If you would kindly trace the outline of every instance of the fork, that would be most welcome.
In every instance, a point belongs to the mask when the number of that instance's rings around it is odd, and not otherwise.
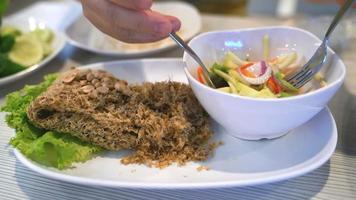
[[[310,59],[301,69],[301,70],[287,78],[286,80],[294,86],[294,87],[299,88],[301,87],[311,80],[315,74],[319,71],[326,60],[327,50],[327,46],[329,41],[329,37],[347,10],[349,9],[353,2],[353,0],[347,0],[339,10],[333,20],[327,31],[321,44],[318,48],[314,54]]]
[[[202,67],[203,71],[203,75],[205,79],[206,79],[208,83],[212,88],[216,88],[216,87],[213,82],[211,78],[210,77],[208,69],[206,66],[195,52],[185,43],[183,39],[179,37],[176,33],[173,32],[168,35],[172,38],[170,39],[172,39],[186,52]]]

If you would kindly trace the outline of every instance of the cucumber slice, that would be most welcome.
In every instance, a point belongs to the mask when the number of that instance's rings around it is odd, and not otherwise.
[[[10,35],[16,37],[21,35],[22,34],[20,30],[18,28],[11,26],[4,26],[2,27],[1,27],[0,31],[0,35],[4,36],[6,35]]]
[[[44,52],[43,51],[42,44],[37,39],[30,35],[29,36],[28,34],[17,37],[14,45],[8,55],[10,60],[23,66],[28,67],[33,65],[41,61],[43,57]]]
[[[226,73],[229,73],[227,72],[231,69],[230,68],[223,65],[222,65],[215,63],[214,63],[212,67],[214,69],[216,69],[222,71]]]
[[[231,61],[237,65],[240,66],[246,64],[247,64],[247,62],[238,57],[238,56],[230,51],[228,52],[226,53],[228,54],[226,54],[224,63]]]
[[[236,64],[230,59],[225,59],[223,65],[232,69],[237,69],[239,66]]]
[[[231,88],[229,87],[221,87],[223,88],[218,88],[218,90],[223,92],[230,93],[231,93]]]
[[[280,98],[282,98],[294,96],[293,94],[285,92],[281,92],[279,95]]]
[[[298,88],[296,88],[288,82],[285,79],[284,81],[284,77],[281,73],[277,73],[276,72],[275,77],[277,81],[282,87],[285,90],[290,92],[294,92],[295,93],[299,91]]]

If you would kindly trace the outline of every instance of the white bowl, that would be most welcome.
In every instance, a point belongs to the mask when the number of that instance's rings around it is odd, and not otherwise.
[[[327,86],[308,93],[288,98],[274,99],[260,99],[235,95],[221,92],[204,85],[196,80],[196,71],[198,64],[188,55],[184,53],[183,60],[186,66],[185,71],[194,93],[202,105],[212,118],[220,124],[232,135],[239,138],[251,140],[256,140],[265,138],[269,139],[278,137],[303,124],[312,118],[323,109],[342,84],[345,76],[345,66],[338,56],[329,48],[327,59],[322,71],[327,81]],[[241,55],[249,53],[252,60],[261,59],[262,53],[262,37],[266,34],[270,35],[271,56],[273,56],[290,51],[297,51],[298,55],[304,55],[307,60],[312,56],[314,52],[321,42],[316,36],[304,30],[290,27],[265,27],[261,28],[232,30],[216,32],[210,32],[199,35],[189,42],[189,46],[193,48],[207,66],[211,66],[215,62],[219,62],[225,52],[229,50]]]

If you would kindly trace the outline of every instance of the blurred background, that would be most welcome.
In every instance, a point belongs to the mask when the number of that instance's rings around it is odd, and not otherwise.
[[[317,15],[334,13],[338,7],[335,0],[181,0],[193,4],[198,7],[201,12],[208,13],[224,14],[245,16],[248,15],[264,15],[286,17],[292,16],[298,14]],[[34,2],[38,2],[35,0],[11,0],[11,5],[8,14],[14,13],[18,10],[23,8]],[[158,1],[171,1],[169,0],[155,0]],[[55,0],[47,0],[50,1],[57,1]]]
[[[293,25],[310,31],[319,37],[322,38],[326,29],[331,21],[333,16],[337,11],[339,7],[336,0],[179,0],[190,3],[196,6],[202,14],[209,15],[216,15],[221,14],[229,16],[251,17],[264,16],[267,18],[273,18],[294,19],[294,23]],[[344,48],[347,43],[348,39],[356,38],[356,13],[351,15],[351,11],[340,24],[332,36],[331,45],[335,51],[339,51]],[[39,0],[11,0],[10,6],[6,14],[6,15],[10,15],[38,1]],[[49,1],[72,1],[70,0],[46,0]],[[172,0],[153,0],[162,2],[167,1],[174,1]]]

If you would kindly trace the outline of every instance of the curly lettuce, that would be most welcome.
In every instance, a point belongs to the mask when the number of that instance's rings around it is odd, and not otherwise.
[[[10,141],[11,145],[21,151],[21,153],[30,159],[43,165],[60,169],[65,169],[71,167],[74,163],[86,161],[90,159],[96,154],[104,150],[101,148],[82,141],[75,137],[65,133],[59,133],[38,128],[31,124],[26,113],[28,107],[33,100],[47,89],[55,80],[57,78],[56,74],[46,75],[44,82],[36,85],[26,86],[20,90],[7,95],[5,104],[1,109],[1,111],[7,112],[6,121],[9,126],[15,129],[16,134]]]

